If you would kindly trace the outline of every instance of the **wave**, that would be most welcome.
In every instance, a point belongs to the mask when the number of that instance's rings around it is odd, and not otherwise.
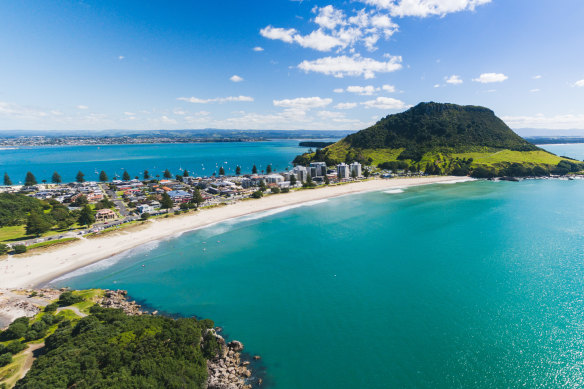
[[[125,258],[134,256],[140,254],[145,254],[159,247],[160,241],[153,241],[136,248],[125,251],[121,253],[100,261],[80,268],[69,273],[63,275],[49,282],[49,284],[60,282],[64,280],[81,276],[87,274],[104,270],[113,266]]]
[[[384,192],[384,193],[391,194],[395,194],[404,193],[404,190],[400,188],[395,188],[397,189],[393,189],[385,191]]]
[[[445,181],[439,182],[434,183],[436,184],[451,184],[462,183],[466,182],[475,181],[475,179],[470,179],[467,177],[468,178],[460,179],[456,179]]]

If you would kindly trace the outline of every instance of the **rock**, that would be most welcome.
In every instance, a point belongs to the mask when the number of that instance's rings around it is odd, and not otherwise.
[[[261,358],[261,356],[257,355],[253,356],[253,359],[256,360],[260,360]]]
[[[242,351],[244,347],[242,343],[238,341],[235,340],[231,342],[228,345],[229,348],[236,352]]]

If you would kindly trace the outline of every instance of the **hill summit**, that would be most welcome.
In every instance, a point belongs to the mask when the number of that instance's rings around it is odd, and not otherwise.
[[[338,142],[323,149],[297,157],[294,162],[302,164],[312,161],[323,161],[330,165],[342,162],[358,161],[362,163],[381,167],[396,166],[389,163],[400,161],[399,166],[422,170],[429,166],[431,174],[442,173],[471,173],[475,168],[488,169],[488,175],[531,175],[535,166],[539,176],[552,170],[565,158],[556,156],[530,143],[515,133],[488,108],[477,106],[464,106],[445,103],[425,102],[417,105],[404,112],[387,116],[368,128],[347,136]]]

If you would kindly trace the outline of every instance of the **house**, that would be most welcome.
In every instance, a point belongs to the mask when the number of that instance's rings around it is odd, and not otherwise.
[[[152,213],[154,212],[154,208],[152,205],[142,204],[140,206],[139,204],[136,208],[139,213],[139,214],[148,213]]]
[[[192,199],[192,194],[182,190],[179,190],[175,191],[171,191],[167,193],[170,197],[175,203],[182,202],[182,203],[187,202]]]
[[[116,214],[113,210],[109,209],[102,209],[97,211],[96,216],[96,222],[104,222],[114,220],[117,218]]]

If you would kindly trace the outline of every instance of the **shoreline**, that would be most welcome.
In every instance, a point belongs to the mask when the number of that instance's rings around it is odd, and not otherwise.
[[[208,227],[215,224],[257,213],[295,206],[301,206],[307,203],[347,195],[441,183],[464,182],[474,180],[467,177],[445,176],[385,179],[376,179],[340,185],[295,191],[290,193],[270,195],[261,199],[241,201],[228,205],[215,208],[203,209],[193,213],[171,218],[150,221],[137,231],[122,231],[90,239],[84,238],[71,244],[48,250],[38,254],[32,253],[20,256],[12,256],[5,260],[0,261],[0,284],[4,288],[26,288],[39,287],[62,276],[84,267],[141,246],[150,242],[163,240],[179,236],[186,232]]]

